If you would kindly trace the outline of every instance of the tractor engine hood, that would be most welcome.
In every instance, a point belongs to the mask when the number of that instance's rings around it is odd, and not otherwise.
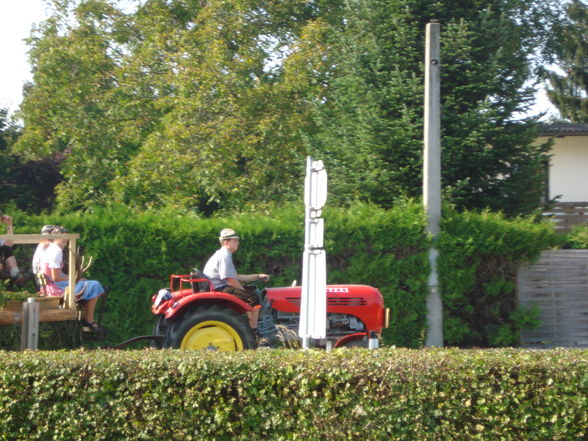
[[[327,285],[327,313],[351,314],[361,320],[369,331],[376,331],[379,335],[385,325],[387,315],[384,306],[383,297],[378,289],[367,285]],[[301,286],[289,287],[266,288],[266,292],[272,308],[284,312],[299,313],[301,301]]]

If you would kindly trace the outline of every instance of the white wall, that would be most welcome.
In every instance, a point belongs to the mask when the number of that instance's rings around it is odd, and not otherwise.
[[[588,202],[588,136],[567,136],[554,138],[555,142],[552,148],[551,155],[549,179],[549,197],[552,198],[561,195],[558,201],[563,202]],[[543,143],[548,138],[542,137],[538,140]]]

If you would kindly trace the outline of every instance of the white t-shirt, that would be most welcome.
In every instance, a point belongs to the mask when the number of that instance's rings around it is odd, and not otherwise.
[[[32,269],[35,275],[42,271],[42,266],[41,268],[43,256],[45,253],[48,247],[49,246],[42,243],[39,243],[37,247],[33,256],[32,263]]]
[[[41,267],[43,267],[46,263],[50,269],[62,269],[63,251],[56,243],[51,243],[42,256],[41,263]]]
[[[232,260],[232,255],[225,247],[221,247],[209,260],[205,266],[203,272],[212,282],[215,288],[223,287],[228,285],[227,279],[230,278],[237,279],[238,276]]]
[[[5,241],[1,239],[0,240],[0,246],[4,246]]]

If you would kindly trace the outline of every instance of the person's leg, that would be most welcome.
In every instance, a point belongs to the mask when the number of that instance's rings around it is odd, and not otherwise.
[[[98,297],[95,297],[91,299],[84,302],[82,309],[82,318],[88,322],[90,324],[94,322],[94,313]]]
[[[2,246],[0,249],[0,254],[4,262],[4,266],[2,269],[9,272],[11,278],[17,278],[20,272],[15,258],[12,253],[12,248],[7,246]]]
[[[15,258],[10,251],[8,247],[8,256],[3,253],[2,260],[3,263],[0,263],[0,275],[5,278],[9,278],[13,281],[17,288],[22,288],[28,281],[32,279],[32,274],[21,274],[20,270],[18,266]]]
[[[249,323],[250,327],[253,329],[257,329],[257,327],[259,316],[260,310],[258,309],[248,313]]]
[[[104,293],[104,289],[98,281],[92,280],[81,280],[76,285],[76,294],[79,295],[84,302],[82,308],[82,319],[90,323],[94,323],[94,311],[99,297]]]
[[[222,291],[231,294],[237,297],[246,302],[251,306],[255,306],[260,304],[258,296],[253,292],[247,290],[243,290],[236,288],[231,287],[227,287]],[[258,308],[256,310],[248,312],[247,315],[251,328],[256,329],[260,313]]]

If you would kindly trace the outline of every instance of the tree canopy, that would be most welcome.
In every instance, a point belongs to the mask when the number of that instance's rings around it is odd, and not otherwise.
[[[399,197],[421,195],[424,67],[423,63],[424,29],[427,22],[434,20],[441,22],[442,178],[446,193],[457,206],[469,208],[487,207],[510,214],[527,213],[538,207],[542,191],[546,147],[532,145],[536,135],[536,121],[528,118],[515,119],[515,115],[525,112],[532,102],[534,89],[525,84],[533,75],[533,55],[539,46],[548,44],[538,26],[543,21],[556,19],[548,2],[479,0],[474,2],[413,0],[397,1],[375,0],[346,1],[345,22],[337,33],[332,33],[331,81],[324,104],[317,111],[321,128],[316,138],[318,149],[330,152],[335,163],[335,184],[340,189],[336,194],[352,195],[386,205]]]
[[[48,157],[38,161],[31,160],[25,161],[18,155],[12,153],[10,147],[20,135],[21,129],[10,117],[7,109],[0,108],[0,208],[4,211],[10,212],[10,210],[17,209],[33,212],[38,212],[51,209],[55,200],[54,189],[61,178],[58,168],[58,158]]]
[[[61,171],[65,179],[57,188],[58,207],[63,210],[81,209],[119,201],[140,208],[175,206],[209,214],[218,209],[273,206],[300,197],[306,155],[311,154],[325,161],[331,177],[333,200],[341,204],[364,199],[386,206],[399,197],[421,195],[424,27],[427,22],[437,19],[442,24],[443,186],[455,204],[467,208],[491,207],[511,214],[528,213],[539,205],[545,149],[534,145],[536,121],[515,118],[531,104],[533,90],[524,84],[533,77],[533,53],[547,40],[541,29],[555,19],[554,0],[490,0],[433,2],[428,0],[148,0],[135,3],[132,11],[122,9],[116,0],[53,0],[54,14],[35,29],[29,41],[34,77],[19,112],[25,127],[13,150],[26,157],[38,159],[62,155]]]
[[[568,22],[566,26],[560,27],[558,31],[560,37],[555,64],[562,70],[562,74],[552,71],[547,71],[546,76],[548,83],[548,96],[550,100],[558,109],[562,117],[576,123],[588,123],[588,7],[580,0],[572,0],[566,8]]]

